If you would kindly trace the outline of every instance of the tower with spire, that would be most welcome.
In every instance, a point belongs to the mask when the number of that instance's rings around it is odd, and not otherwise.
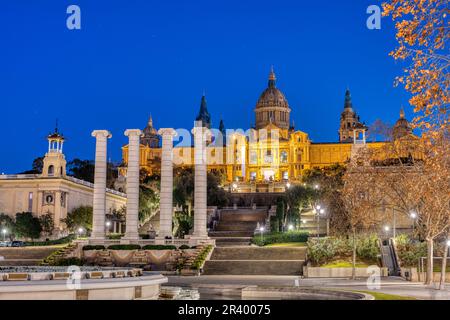
[[[210,128],[211,128],[211,117],[207,109],[207,103],[205,93],[203,93],[201,101],[200,109],[198,114],[195,120],[197,121],[201,121],[203,127]]]
[[[365,125],[361,123],[359,117],[354,110],[350,90],[347,88],[345,95],[344,105],[344,109],[341,114],[339,132],[339,142],[353,142],[353,135],[354,129]]]

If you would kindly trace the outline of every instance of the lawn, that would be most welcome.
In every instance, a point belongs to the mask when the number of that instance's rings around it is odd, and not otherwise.
[[[353,291],[356,292],[365,293],[374,296],[375,300],[417,300],[417,299],[410,297],[401,296],[397,295],[387,294],[379,292],[367,291]]]
[[[264,247],[306,247],[306,243],[302,242],[289,242],[287,243],[276,243],[267,245]]]

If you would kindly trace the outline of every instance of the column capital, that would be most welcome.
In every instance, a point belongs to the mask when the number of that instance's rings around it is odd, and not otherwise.
[[[111,138],[112,136],[112,134],[107,130],[93,130],[91,134],[92,136],[97,138],[97,136],[102,136],[107,138]]]
[[[172,128],[162,128],[158,130],[158,134],[162,136],[170,136],[174,137],[177,136],[177,131]]]
[[[205,127],[203,127],[195,126],[191,131],[192,134],[197,135],[201,135],[208,139],[211,138],[212,135],[211,130]]]
[[[142,131],[139,129],[127,129],[126,131],[125,129],[124,135],[129,137],[132,136],[137,136],[141,137],[142,135]]]

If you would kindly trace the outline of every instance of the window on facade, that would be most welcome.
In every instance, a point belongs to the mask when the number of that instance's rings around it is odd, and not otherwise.
[[[50,165],[48,169],[48,175],[54,175],[54,166],[52,165]]]
[[[289,179],[289,175],[287,171],[283,171],[282,176],[283,180],[288,180]]]
[[[255,151],[250,151],[250,164],[257,164],[257,152]]]
[[[286,151],[282,151],[280,155],[280,159],[281,163],[287,163],[288,161],[288,153]]]
[[[28,198],[28,212],[32,212],[33,208],[33,192],[30,192]]]
[[[250,180],[254,181],[255,179],[256,181],[256,172],[250,172]]]

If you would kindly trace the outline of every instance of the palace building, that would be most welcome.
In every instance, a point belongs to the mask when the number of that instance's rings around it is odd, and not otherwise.
[[[282,91],[277,88],[275,74],[272,68],[269,76],[267,88],[263,91],[254,108],[255,118],[255,126],[244,132],[240,131],[226,130],[222,119],[218,129],[212,131],[212,138],[208,141],[207,152],[208,170],[223,173],[232,192],[281,192],[285,190],[286,184],[300,182],[305,170],[346,163],[354,152],[363,145],[372,148],[381,148],[385,143],[366,141],[367,128],[355,111],[349,89],[345,94],[344,108],[341,114],[338,133],[340,141],[332,142],[312,142],[307,133],[296,129],[290,120],[290,116],[295,107],[291,107]],[[158,135],[151,117],[141,139],[140,154],[140,167],[150,175],[160,173],[161,151]],[[193,167],[193,147],[175,143],[174,152],[175,167]],[[398,138],[413,133],[402,111],[394,129],[394,136]],[[206,99],[203,95],[196,121],[201,121],[203,127],[211,128],[211,116],[208,111]],[[122,146],[123,164],[119,170],[121,176],[126,177],[126,165],[128,158],[128,146]]]
[[[23,212],[30,212],[37,217],[48,214],[52,216],[55,228],[54,237],[62,236],[66,232],[65,225],[61,220],[66,218],[68,213],[74,209],[81,206],[92,206],[93,201],[94,187],[92,183],[66,175],[66,161],[63,153],[64,137],[56,128],[54,132],[48,135],[48,150],[43,160],[42,174],[0,174],[0,212],[14,217],[16,213]],[[110,189],[106,189],[106,212],[110,214],[114,211],[119,210],[126,205],[126,194]]]

